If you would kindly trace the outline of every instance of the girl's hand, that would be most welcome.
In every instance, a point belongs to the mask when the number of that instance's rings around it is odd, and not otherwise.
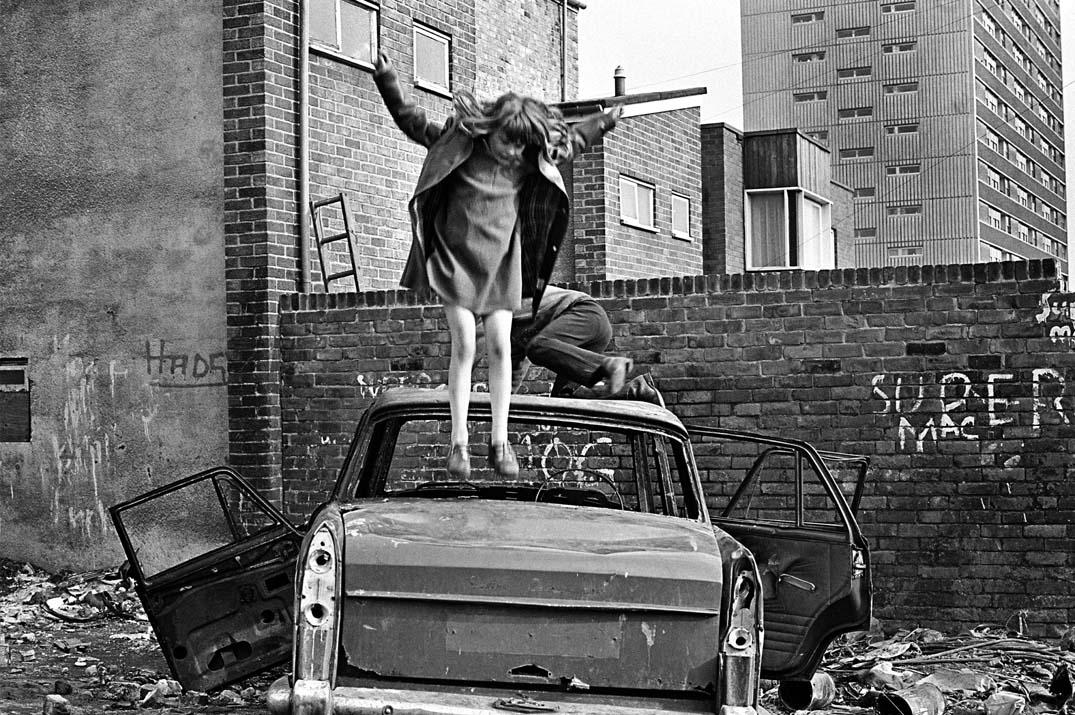
[[[383,50],[379,50],[376,62],[375,63],[375,72],[378,74],[383,74],[392,70],[392,63],[391,61]]]
[[[624,112],[624,106],[621,104],[617,104],[610,109],[606,112],[606,116],[614,122],[617,122],[622,116]]]

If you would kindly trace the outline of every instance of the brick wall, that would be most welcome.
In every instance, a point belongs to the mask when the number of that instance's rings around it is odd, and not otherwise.
[[[603,143],[575,161],[574,280],[587,281],[698,273],[702,270],[702,227],[701,150],[698,107],[623,118],[613,131],[605,135]],[[619,179],[621,174],[655,186],[655,231],[625,225],[620,218]],[[689,198],[691,207],[689,240],[671,236],[671,196],[673,192]]]
[[[242,470],[271,501],[280,501],[280,438],[276,306],[282,292],[295,290],[297,275],[298,188],[295,180],[296,152],[296,4],[287,0],[225,0],[223,5],[224,187],[225,276],[226,280],[229,426],[229,464]]]
[[[230,463],[243,469],[270,499],[280,500],[280,408],[278,390],[277,302],[282,293],[295,290],[298,279],[298,108],[299,74],[298,0],[226,0],[223,6],[226,276],[227,280]],[[360,288],[373,291],[397,286],[409,248],[411,231],[406,207],[426,151],[404,137],[392,121],[375,89],[369,65],[312,48],[310,54],[310,199],[315,200],[346,194],[355,220]],[[413,86],[413,27],[415,20],[451,36],[450,66],[452,89],[476,90],[479,98],[505,78],[516,91],[559,99],[559,4],[553,0],[532,0],[506,8],[490,0],[453,2],[450,7],[426,0],[407,0],[379,8],[379,45],[392,57],[404,86],[435,120],[443,121],[452,107],[450,97]],[[577,86],[577,8],[568,0],[569,92]],[[334,272],[349,265],[346,246],[341,242],[326,249],[326,271]],[[312,243],[305,249],[312,269],[309,290],[324,291],[318,255]],[[503,54],[522,35],[531,49],[526,56]],[[327,233],[341,231],[340,215],[328,212]],[[342,281],[331,286],[334,291],[354,291],[353,281]]]
[[[578,5],[572,0],[567,1],[566,73],[566,97],[561,97],[561,0],[519,0],[512,2],[497,0],[476,0],[476,35],[478,49],[478,79],[475,90],[479,97],[493,98],[508,90],[527,93],[549,103],[577,97],[578,19]]]
[[[723,123],[701,125],[701,151],[703,270],[706,274],[733,274],[745,271],[743,158],[742,133]]]
[[[703,276],[598,282],[584,287],[601,299],[614,326],[615,346],[656,376],[671,409],[687,421],[803,437],[819,447],[868,454],[874,460],[859,517],[873,547],[876,613],[886,621],[951,629],[983,622],[1002,622],[1021,609],[1039,634],[1075,620],[1069,585],[1075,576],[1075,491],[1070,454],[1075,448],[1075,349],[1068,296],[1059,295],[1055,263],[1042,262]],[[360,412],[377,392],[397,384],[443,384],[448,361],[448,338],[440,309],[419,302],[421,297],[404,291],[322,296],[287,296],[281,303],[285,504],[295,513],[307,513],[334,480]]]
[[[408,140],[393,123],[374,86],[371,68],[313,49],[311,53],[311,197],[316,200],[346,193],[355,220],[360,286],[364,291],[396,288],[410,247],[410,223],[406,208],[427,150]],[[443,121],[451,111],[450,97],[413,85],[413,26],[415,20],[451,37],[450,65],[452,90],[466,89],[481,99],[492,99],[509,90],[557,101],[560,97],[560,4],[554,0],[533,0],[507,4],[485,0],[466,0],[445,5],[424,0],[407,0],[380,7],[380,44],[397,68],[404,88],[435,121]],[[568,1],[568,90],[573,97],[577,83],[577,9]],[[333,244],[325,251],[332,272],[350,266],[345,243]],[[323,291],[317,253],[310,248],[314,290]],[[334,232],[343,229],[336,214],[326,211],[326,225]],[[353,283],[348,279],[333,283],[332,291],[354,291]]]

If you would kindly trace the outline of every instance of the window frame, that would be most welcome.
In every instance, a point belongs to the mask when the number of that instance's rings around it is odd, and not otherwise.
[[[418,20],[413,20],[412,25],[413,79],[415,86],[432,92],[450,97],[452,80],[451,73],[451,59],[452,39],[451,35]],[[434,80],[420,77],[418,72],[419,34],[428,39],[443,43],[443,64],[444,72],[447,83],[443,85]]]
[[[903,204],[891,205],[886,207],[886,216],[890,218],[901,218],[918,216],[922,216],[923,210],[923,204],[919,203],[912,203],[908,204]],[[903,209],[917,209],[913,211]]]
[[[890,123],[885,125],[884,129],[887,136],[892,136],[911,135],[919,133],[920,122],[906,122],[904,123]],[[911,128],[904,131],[900,130],[906,128]]]
[[[619,177],[619,191],[618,196],[620,205],[619,210],[621,224],[647,231],[656,233],[658,230],[656,224],[656,185],[621,173]],[[644,223],[637,210],[639,204],[637,192],[639,188],[648,190],[649,194],[650,218],[651,224]],[[624,203],[623,199],[625,183],[631,185],[636,190],[635,199],[636,213],[635,217],[626,216],[624,212]]]
[[[901,95],[917,93],[919,90],[919,80],[908,80],[898,82],[886,83],[883,87],[883,94],[887,96],[890,95]]]
[[[308,36],[308,50],[328,56],[335,59],[370,70],[374,70],[374,61],[380,47],[380,32],[381,8],[379,3],[368,0],[327,0],[334,4],[334,19],[336,39],[336,47],[312,36]],[[370,57],[366,59],[346,53],[343,49],[343,37],[342,14],[339,7],[343,4],[349,4],[371,12],[372,16],[370,44]]]
[[[860,66],[837,68],[837,81],[850,81],[859,80],[872,77],[872,66]]]
[[[867,37],[871,36],[871,30],[870,26],[857,26],[853,27],[838,28],[836,31],[836,40],[861,37]]]
[[[827,101],[828,97],[828,90],[813,90],[804,92],[795,92],[792,94],[793,102],[801,104],[821,102]]]
[[[693,240],[691,232],[691,201],[689,196],[673,191],[670,198],[671,214],[671,235],[675,238],[691,241]],[[677,209],[676,211],[677,200],[685,204],[686,210],[686,231],[677,231],[676,226]]]
[[[745,190],[744,233],[744,262],[746,271],[801,270],[810,270],[835,267],[835,232],[832,225],[832,201],[799,186],[787,186]],[[753,216],[751,204],[751,196],[781,194],[783,198],[783,245],[784,265],[772,265],[758,266],[754,265],[754,243]],[[819,216],[823,224],[827,222],[829,241],[828,250],[820,253],[815,251],[808,254],[811,259],[817,259],[817,265],[807,265],[804,259],[808,256],[804,249],[805,243],[802,234],[806,230],[803,224],[805,216],[804,205],[807,201],[817,205],[821,212]],[[793,195],[795,200],[795,223],[796,229],[795,264],[792,265],[791,235],[789,229],[789,200]],[[833,265],[824,266],[820,263],[827,260]],[[813,234],[804,238],[810,239]]]

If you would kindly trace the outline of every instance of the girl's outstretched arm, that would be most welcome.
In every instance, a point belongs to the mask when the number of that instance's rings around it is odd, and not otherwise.
[[[412,99],[406,95],[399,81],[397,73],[387,55],[383,51],[378,53],[378,58],[375,65],[374,79],[386,107],[399,128],[412,140],[428,148],[440,137],[444,130],[443,125],[428,119],[424,110]]]
[[[617,122],[623,113],[623,105],[616,105],[606,111],[594,113],[582,120],[569,126],[567,140],[556,144],[552,147],[551,155],[556,163],[562,163],[570,160],[587,149],[595,143],[607,132],[614,128]]]

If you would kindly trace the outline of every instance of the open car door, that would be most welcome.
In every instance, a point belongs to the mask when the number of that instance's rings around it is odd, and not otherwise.
[[[780,680],[808,678],[816,668],[828,644],[840,633],[868,628],[871,611],[871,587],[868,545],[838,484],[827,467],[826,461],[857,474],[852,500],[856,505],[862,491],[866,459],[833,452],[826,458],[807,443],[705,427],[689,427],[694,454],[706,494],[713,524],[737,538],[754,553],[760,573],[764,600],[765,635],[762,666],[763,677]]]
[[[216,468],[185,478],[109,509],[128,560],[137,591],[173,675],[185,688],[204,691],[222,686],[286,661],[291,653],[294,562],[303,535],[230,468]]]

